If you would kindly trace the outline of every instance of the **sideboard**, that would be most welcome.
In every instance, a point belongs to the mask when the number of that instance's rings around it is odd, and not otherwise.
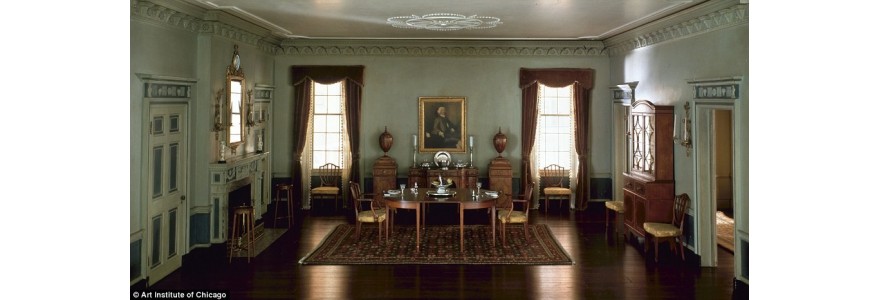
[[[441,174],[444,178],[448,178],[453,180],[457,188],[476,188],[476,184],[478,179],[478,169],[473,167],[469,168],[450,168],[445,170],[437,168],[426,168],[410,167],[408,175],[408,186],[411,187],[416,183],[418,183],[419,187],[429,187],[428,184],[431,181],[435,181]]]

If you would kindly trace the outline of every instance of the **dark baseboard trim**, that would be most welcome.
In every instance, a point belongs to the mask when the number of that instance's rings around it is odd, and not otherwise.
[[[749,295],[748,284],[734,277],[733,282],[733,299],[748,299]]]

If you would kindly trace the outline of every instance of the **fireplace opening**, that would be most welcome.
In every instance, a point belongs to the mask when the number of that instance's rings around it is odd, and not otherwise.
[[[228,232],[232,233],[235,207],[254,205],[252,203],[252,193],[250,180],[242,180],[238,182],[239,187],[228,193],[228,207],[227,214],[229,222],[228,223]],[[240,223],[237,225],[244,229],[244,224]],[[239,229],[239,236],[241,236],[241,232]]]
[[[231,211],[234,207],[251,205],[251,186],[249,183],[236,189],[229,193],[228,195],[229,207]]]

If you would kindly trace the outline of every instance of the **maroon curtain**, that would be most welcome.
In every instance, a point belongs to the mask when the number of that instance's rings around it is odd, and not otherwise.
[[[306,142],[310,103],[311,87],[311,82],[317,82],[323,84],[328,84],[345,80],[346,93],[344,100],[346,104],[346,120],[348,124],[348,131],[352,156],[352,163],[350,167],[351,181],[359,182],[359,153],[360,119],[364,66],[293,66],[292,71],[292,81],[294,85],[294,124],[293,181],[296,195],[301,195],[302,191],[300,187],[303,179],[301,176],[302,162],[300,161]]]
[[[530,157],[535,140],[537,123],[537,104],[538,84],[530,84],[524,87],[521,85],[522,91],[522,171],[524,183],[521,186],[521,193],[526,193],[526,187],[533,183],[530,165]],[[521,79],[522,77],[522,69],[521,71]]]
[[[589,169],[590,163],[590,139],[589,134],[591,95],[591,91],[592,81],[589,88],[579,82],[574,85],[574,98],[579,100],[574,102],[575,130],[575,148],[579,162],[578,168],[577,185],[576,195],[577,195],[576,209],[586,209],[588,201],[590,197],[590,173]]]
[[[361,83],[349,78],[346,81],[346,121],[348,126],[349,142],[350,149],[352,153],[351,157],[350,174],[350,181],[359,183],[359,163],[360,155],[359,142],[361,127],[360,128],[361,112],[361,95],[362,87]]]
[[[531,183],[531,163],[528,157],[531,153],[534,142],[537,119],[537,82],[552,87],[562,87],[574,84],[575,98],[575,146],[579,163],[577,179],[577,192],[576,207],[583,210],[589,197],[589,164],[589,110],[594,77],[594,70],[590,69],[564,68],[536,69],[520,68],[520,87],[522,91],[522,110],[523,160],[522,173],[525,179],[525,185]]]
[[[303,194],[302,187],[302,153],[306,144],[307,128],[310,111],[311,82],[307,80],[294,84],[293,111],[294,124],[293,129],[293,145],[294,143],[293,154],[292,183],[294,191],[294,195],[298,196]]]

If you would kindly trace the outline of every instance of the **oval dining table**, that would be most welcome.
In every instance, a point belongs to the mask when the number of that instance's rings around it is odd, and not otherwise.
[[[464,253],[464,211],[470,209],[482,209],[489,208],[491,211],[490,217],[492,230],[492,245],[495,246],[495,221],[497,197],[493,197],[486,194],[482,191],[477,196],[476,189],[464,188],[453,188],[448,190],[454,195],[430,195],[429,192],[436,192],[436,189],[424,188],[419,188],[415,192],[411,189],[406,189],[401,193],[391,194],[387,191],[379,195],[384,195],[385,204],[388,208],[401,209],[414,209],[416,213],[416,247],[418,251],[420,247],[420,234],[421,228],[420,224],[424,222],[425,216],[422,215],[426,204],[457,204],[459,208],[460,242],[460,250]],[[393,214],[389,213],[391,230],[393,233]]]

